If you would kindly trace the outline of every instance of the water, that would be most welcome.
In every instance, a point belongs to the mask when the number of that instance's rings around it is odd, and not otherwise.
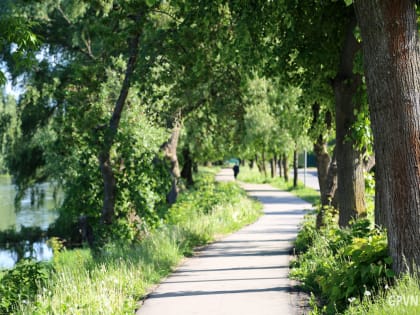
[[[20,204],[20,209],[15,210],[14,200],[16,195],[16,191],[14,186],[11,182],[10,177],[0,175],[0,231],[4,231],[8,229],[13,228],[19,231],[21,226],[28,227],[39,227],[43,230],[47,230],[48,226],[57,218],[58,214],[56,210],[59,201],[54,200],[53,195],[53,189],[51,185],[47,184],[40,184],[36,188],[45,195],[41,204],[35,197],[35,203],[31,203],[31,196],[30,191],[26,193]],[[50,248],[43,242],[33,243],[32,253],[35,258],[39,260],[46,260],[51,258],[52,252]],[[17,258],[17,254],[10,250],[0,249],[0,268],[11,268],[16,262]],[[25,256],[29,255],[28,251]]]

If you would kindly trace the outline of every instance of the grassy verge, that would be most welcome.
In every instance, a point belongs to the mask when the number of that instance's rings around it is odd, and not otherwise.
[[[375,296],[368,296],[363,299],[357,299],[353,300],[350,306],[345,313],[347,315],[381,315],[385,314],[389,315],[416,314],[420,314],[420,279],[416,276],[410,276],[406,275],[396,281],[395,285],[391,286],[382,286]]]
[[[395,277],[391,269],[392,261],[388,254],[388,245],[385,231],[375,228],[369,219],[360,219],[352,223],[350,227],[345,229],[340,229],[337,224],[336,215],[332,209],[328,209],[326,219],[325,226],[318,231],[315,227],[315,214],[308,214],[294,246],[299,254],[297,258],[292,264],[291,277],[300,281],[304,290],[313,294],[311,315],[330,314],[364,315],[377,314],[420,314],[420,280],[414,276],[403,275],[400,279]]]
[[[283,178],[277,177],[273,178],[269,177],[266,177],[258,171],[256,167],[251,170],[248,166],[244,166],[240,168],[240,172],[238,176],[238,180],[246,182],[255,183],[267,183],[273,186],[282,190],[291,192],[298,197],[313,204],[318,203],[320,197],[319,192],[313,189],[308,187],[304,187],[303,182],[298,182],[298,187],[293,187],[293,183],[291,178],[287,183]]]
[[[392,260],[388,255],[386,233],[373,227],[368,219],[360,219],[352,224],[349,228],[343,229],[339,228],[333,211],[328,211],[324,228],[317,230],[315,226],[315,219],[314,214],[307,216],[296,242],[296,249],[299,254],[297,259],[292,264],[291,277],[300,281],[304,290],[312,293],[318,298],[319,304],[313,303],[314,309],[313,314],[336,314],[344,312],[352,301],[374,295],[381,287],[392,283],[394,275],[391,269]]]
[[[150,233],[137,245],[117,244],[108,244],[100,253],[93,256],[88,249],[61,251],[55,255],[51,264],[54,271],[50,273],[49,278],[32,300],[21,299],[14,312],[20,314],[132,314],[138,305],[138,302],[151,286],[172,271],[173,267],[186,255],[192,254],[193,247],[211,242],[216,235],[229,233],[256,220],[261,214],[261,205],[246,197],[245,193],[234,183],[225,183],[215,184],[213,180],[214,176],[207,174],[199,178],[196,188],[181,195],[178,201],[169,211],[164,223],[158,228]]]

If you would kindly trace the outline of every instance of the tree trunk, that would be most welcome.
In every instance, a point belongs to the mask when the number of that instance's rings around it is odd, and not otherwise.
[[[327,188],[327,184],[328,171],[331,161],[330,155],[327,150],[327,144],[323,138],[321,134],[317,140],[314,144],[314,153],[316,157],[317,172],[321,198],[321,205],[323,206],[328,203],[324,203],[327,199],[326,200]]]
[[[252,169],[253,169],[254,165],[254,161],[252,158],[249,162],[249,168]]]
[[[278,160],[277,155],[274,155],[273,159],[274,167],[274,175],[273,177],[277,176],[278,170]]]
[[[375,165],[376,162],[375,157],[374,155],[370,156],[368,158],[364,160],[364,168],[365,172],[370,172]]]
[[[330,160],[326,176],[325,183],[325,192],[321,194],[321,208],[320,208],[316,218],[316,227],[319,229],[324,224],[325,206],[332,206],[337,209],[338,207],[338,203],[336,194],[337,188],[337,173],[336,152],[336,148],[334,148],[333,154]]]
[[[287,154],[283,154],[282,162],[283,166],[283,172],[285,181],[287,182],[289,181],[289,177],[288,162]]]
[[[279,158],[277,160],[277,165],[279,176],[280,177],[282,177],[282,166],[281,162],[282,162],[281,156],[279,156]]]
[[[129,52],[129,57],[126,68],[124,80],[109,123],[108,128],[105,129],[104,138],[100,151],[98,155],[99,164],[104,184],[104,189],[102,215],[102,221],[106,224],[111,224],[115,213],[116,183],[110,156],[110,152],[117,134],[121,116],[129,90],[139,51],[139,44],[141,33],[141,29],[140,27],[130,40]],[[143,16],[143,13],[136,16],[136,23],[140,22]]]
[[[361,76],[353,73],[353,64],[355,56],[360,46],[353,34],[356,24],[355,15],[348,25],[340,58],[339,71],[333,81],[333,86],[335,98],[336,118],[336,143],[338,187],[339,221],[339,225],[343,227],[348,225],[351,219],[364,215],[366,211],[364,191],[365,192],[362,154],[355,147],[355,143],[350,134],[351,129],[356,120],[354,111],[360,109],[360,105],[355,96],[359,87],[361,86]]]
[[[266,162],[265,155],[265,151],[263,148],[262,155],[261,167],[263,171],[264,177],[267,178],[267,173]]]
[[[325,195],[326,200],[322,201],[325,204],[329,204],[327,205],[332,206],[337,209],[338,209],[338,199],[337,195],[338,179],[337,172],[338,174],[337,167],[336,152],[336,148],[334,148],[333,155],[332,154],[330,165],[328,169],[327,180],[326,194]]]
[[[257,154],[255,154],[255,162],[257,166],[259,173],[263,173],[262,165],[261,164],[260,159],[259,159]]]
[[[270,159],[270,166],[271,176],[273,179],[276,175],[277,171],[276,166],[276,162],[274,158]]]
[[[293,187],[297,187],[298,183],[298,152],[296,148],[293,153],[293,169],[294,173],[293,182]]]
[[[393,267],[396,272],[415,271],[414,265],[420,266],[420,143],[420,53],[415,2],[411,0],[356,0],[355,5],[363,40],[364,63],[370,108],[371,122],[373,132],[377,175],[375,205],[387,228],[389,248],[393,261]]]
[[[183,167],[181,173],[181,177],[185,179],[188,187],[192,186],[194,184],[193,177],[193,162],[189,148],[187,146],[183,148],[182,153],[184,162]]]
[[[168,204],[171,205],[176,202],[177,197],[179,192],[178,181],[180,174],[179,164],[177,156],[177,148],[182,124],[181,119],[181,112],[177,111],[174,116],[171,137],[167,142],[162,145],[162,149],[165,155],[165,157],[170,163],[170,168],[171,178],[172,182],[171,189],[167,195],[166,198]]]

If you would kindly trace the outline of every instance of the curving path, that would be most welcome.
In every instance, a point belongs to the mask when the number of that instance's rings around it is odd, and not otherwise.
[[[256,315],[302,314],[291,288],[291,283],[288,278],[290,251],[298,230],[298,226],[307,210],[311,205],[287,192],[280,191],[268,185],[256,184],[241,184],[248,194],[260,200],[264,206],[264,215],[256,222],[208,246],[194,257],[186,259],[177,269],[174,273],[161,283],[154,292],[150,294],[136,314],[143,315],[164,315],[169,314],[190,315],[194,314],[201,315]],[[233,180],[232,169],[224,169],[218,175],[217,180]]]

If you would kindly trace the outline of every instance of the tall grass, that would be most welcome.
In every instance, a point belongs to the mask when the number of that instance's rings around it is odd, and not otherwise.
[[[416,314],[420,314],[420,279],[416,276],[405,275],[396,281],[395,285],[391,287],[385,286],[374,296],[367,296],[362,300],[358,299],[353,301],[352,302],[349,308],[345,313],[347,315],[400,315],[404,314],[409,315]]]
[[[195,246],[205,244],[213,240],[216,235],[228,233],[254,221],[261,215],[261,205],[248,198],[234,183],[215,184],[207,176],[199,182],[199,187],[181,196],[175,206],[170,209],[164,224],[149,234],[140,244],[132,245],[121,243],[108,244],[99,254],[93,256],[88,249],[62,251],[55,255],[53,263],[54,271],[47,285],[40,290],[34,301],[21,301],[14,313],[21,314],[132,314],[138,306],[138,302],[148,291],[152,285],[171,272],[183,256],[191,254]]]

